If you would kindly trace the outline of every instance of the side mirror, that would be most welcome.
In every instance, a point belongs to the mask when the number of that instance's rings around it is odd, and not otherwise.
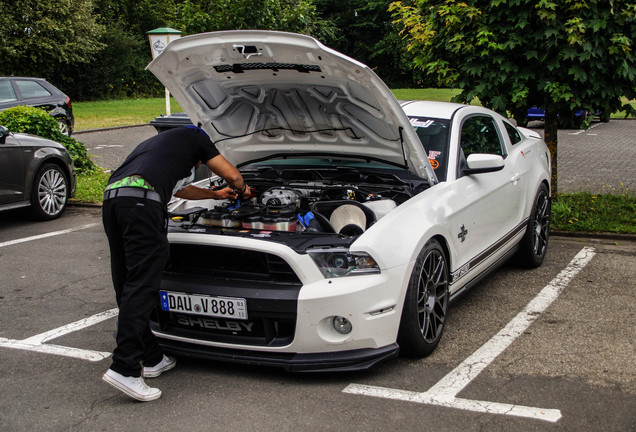
[[[502,170],[504,166],[504,161],[503,157],[499,155],[475,153],[470,155],[469,155],[466,161],[466,166],[463,170],[464,173],[468,175],[486,173]]]
[[[0,125],[0,144],[5,144],[6,140],[6,138],[10,133],[9,129],[7,127]]]

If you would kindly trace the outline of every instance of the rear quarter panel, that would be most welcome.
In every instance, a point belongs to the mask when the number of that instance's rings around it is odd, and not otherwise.
[[[529,217],[532,207],[533,201],[540,184],[545,183],[550,194],[551,168],[551,163],[549,150],[544,142],[536,132],[522,128],[518,128],[523,136],[523,140],[519,143],[512,146],[513,150],[518,154],[516,158],[517,164],[527,183],[525,188],[527,195],[525,200],[524,217]]]

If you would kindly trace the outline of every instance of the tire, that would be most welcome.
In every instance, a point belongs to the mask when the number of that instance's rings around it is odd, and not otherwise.
[[[423,357],[432,353],[439,343],[446,323],[449,301],[449,274],[447,258],[439,242],[432,238],[424,246],[418,257],[410,279],[403,308],[398,335],[398,344],[402,355],[409,357]]]
[[[42,166],[39,170],[34,180],[31,195],[31,210],[35,217],[40,220],[51,220],[60,216],[63,212],[67,204],[69,191],[68,182],[65,174],[57,165],[48,163]]]
[[[534,199],[532,210],[527,225],[526,232],[519,245],[519,249],[515,257],[515,261],[519,266],[527,268],[535,268],[541,265],[546,255],[549,235],[549,230],[551,210],[551,203],[546,184],[541,184]]]

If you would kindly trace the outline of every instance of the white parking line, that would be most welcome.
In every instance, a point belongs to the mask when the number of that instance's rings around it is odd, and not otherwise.
[[[117,315],[118,309],[115,308],[49,331],[23,340],[16,340],[4,338],[0,338],[0,347],[11,348],[64,356],[93,361],[100,361],[110,356],[110,353],[49,344],[44,343],[48,341],[64,335],[93,325]],[[72,228],[4,242],[0,243],[0,247],[8,246],[73,232],[90,228],[99,225],[99,223],[92,223]]]
[[[428,390],[422,393],[356,384],[350,384],[342,392],[442,406],[483,413],[500,414],[537,419],[556,423],[561,417],[560,410],[538,408],[484,401],[479,401],[457,398],[456,395],[461,391],[519,336],[548,308],[570,282],[595,255],[595,249],[586,246],[571,261],[524,309],[499,332],[458,366]]]
[[[600,125],[602,123],[597,123],[592,125],[586,130],[584,130],[582,129],[576,132],[572,133],[568,133],[568,135],[578,135],[584,133],[593,129]],[[596,136],[598,134],[593,134],[587,133],[586,135],[592,136]]]
[[[28,344],[23,341],[0,338],[0,347],[19,349],[30,351],[63,356],[96,362],[96,361],[100,361],[110,356],[110,352],[102,352],[62,346],[46,344]]]
[[[57,338],[72,332],[94,325],[107,319],[110,319],[118,314],[118,309],[114,308],[77,321],[32,337],[23,340],[22,342],[29,344],[41,344],[53,339]]]
[[[69,233],[80,230],[87,229],[99,225],[99,223],[91,223],[93,224],[88,224],[77,227],[71,228],[64,230],[56,231],[34,236],[13,240],[0,243],[0,247],[3,247],[21,243],[45,238]]]
[[[121,145],[99,145],[92,149],[86,149],[89,150],[100,150],[106,148],[122,148],[125,146]]]
[[[49,344],[45,344],[45,342],[62,336],[75,331],[80,330],[116,316],[119,310],[115,308],[89,317],[23,340],[16,340],[0,338],[0,347],[24,350],[57,355],[92,361],[100,361],[110,356],[110,352],[102,352]]]

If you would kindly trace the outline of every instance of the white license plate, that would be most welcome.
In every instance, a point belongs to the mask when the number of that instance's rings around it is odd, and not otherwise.
[[[241,298],[221,297],[179,293],[167,291],[160,291],[161,310],[172,312],[179,312],[189,314],[246,320],[248,318],[247,313],[247,303],[245,299]]]

